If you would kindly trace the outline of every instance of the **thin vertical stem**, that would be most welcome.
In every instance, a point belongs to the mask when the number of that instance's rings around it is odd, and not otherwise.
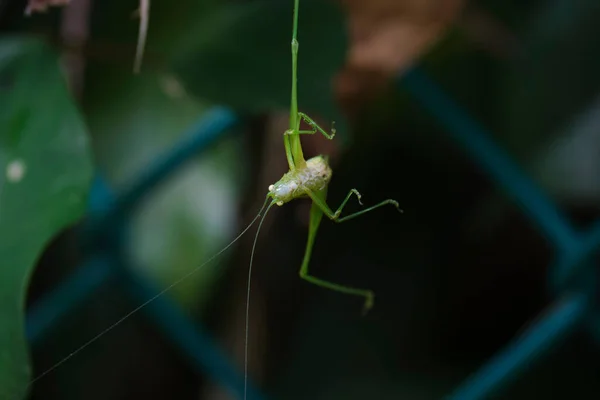
[[[299,45],[297,39],[298,16],[299,12],[299,0],[294,0],[293,30],[291,43],[292,61],[292,79],[291,98],[290,121],[290,129],[293,130],[297,129],[298,116],[297,95],[297,65],[298,49]]]
[[[294,0],[294,7],[293,28],[291,45],[292,57],[292,86],[291,95],[290,118],[290,125],[289,130],[293,133],[289,135],[285,135],[284,142],[288,156],[288,161],[290,164],[290,169],[300,168],[305,165],[305,161],[298,132],[299,126],[299,122],[297,99],[297,67],[298,49],[299,45],[297,39],[297,32],[299,8],[299,0]],[[290,152],[292,160],[290,163]]]

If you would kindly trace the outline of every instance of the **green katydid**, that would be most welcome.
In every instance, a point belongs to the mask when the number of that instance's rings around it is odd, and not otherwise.
[[[341,218],[341,212],[351,197],[355,195],[362,206],[361,195],[356,189],[351,189],[335,213],[326,202],[327,188],[332,176],[332,171],[328,163],[327,157],[321,155],[305,160],[301,146],[300,135],[305,134],[321,134],[331,141],[335,135],[334,129],[329,133],[318,125],[315,121],[303,113],[298,111],[297,94],[297,63],[299,44],[297,38],[297,32],[299,8],[299,0],[294,0],[293,29],[291,46],[292,58],[292,77],[290,119],[290,127],[283,135],[285,149],[289,170],[279,181],[269,186],[267,197],[271,199],[269,207],[274,204],[281,206],[295,199],[309,197],[312,201],[308,238],[304,257],[300,270],[300,277],[312,283],[332,290],[365,298],[364,311],[368,311],[373,305],[373,292],[366,289],[357,289],[316,278],[308,273],[308,267],[317,232],[323,215],[338,223],[346,221],[385,205],[392,205],[401,212],[397,201],[390,199],[384,200],[375,205]],[[300,130],[301,120],[306,123],[313,129],[309,130]]]
[[[267,195],[262,208],[250,223],[228,244],[204,262],[177,279],[158,293],[147,300],[75,350],[31,381],[30,385],[48,374],[155,300],[185,280],[222,254],[234,244],[261,218],[254,240],[249,263],[246,305],[245,354],[245,375],[244,398],[246,400],[248,369],[248,337],[250,293],[250,280],[256,245],[263,221],[273,205],[281,206],[295,199],[308,198],[312,201],[307,242],[304,256],[299,272],[301,278],[316,285],[335,291],[364,298],[363,312],[367,312],[373,305],[375,295],[371,290],[351,287],[328,281],[310,275],[308,271],[312,250],[323,215],[335,222],[344,222],[388,204],[393,206],[402,213],[397,201],[390,199],[384,200],[363,210],[341,217],[341,213],[353,194],[361,205],[361,194],[355,189],[351,189],[335,213],[326,202],[328,185],[333,175],[326,156],[321,155],[305,160],[300,139],[301,134],[321,134],[331,141],[335,135],[335,129],[328,132],[322,128],[311,118],[298,110],[297,95],[297,63],[299,44],[297,38],[299,0],[294,0],[293,29],[291,45],[292,59],[292,74],[290,120],[289,129],[284,132],[283,139],[289,170],[280,180],[269,186]],[[141,14],[144,19],[140,33],[145,34],[149,1],[142,0]],[[139,69],[139,63],[143,42],[141,38],[135,70]],[[310,130],[300,130],[302,120],[309,125]]]
[[[247,394],[248,338],[249,319],[250,281],[252,270],[252,263],[257,239],[262,223],[272,205],[281,206],[295,199],[308,197],[313,201],[310,211],[309,232],[304,257],[299,272],[300,277],[316,285],[335,291],[365,298],[363,309],[364,314],[374,305],[374,294],[371,290],[351,287],[318,278],[309,274],[308,268],[314,243],[323,215],[338,223],[346,221],[385,205],[393,205],[398,211],[402,212],[397,201],[390,199],[384,200],[363,210],[341,217],[341,212],[353,194],[357,197],[358,202],[362,205],[360,192],[352,188],[334,213],[326,201],[328,185],[332,176],[332,171],[328,163],[327,157],[321,155],[305,160],[301,144],[300,135],[305,134],[315,134],[319,133],[331,141],[334,137],[336,132],[333,128],[329,133],[318,125],[315,121],[305,114],[298,111],[297,92],[297,64],[299,45],[297,38],[299,7],[299,0],[294,0],[293,25],[291,46],[292,60],[292,74],[290,120],[289,129],[284,132],[283,138],[289,170],[280,180],[269,186],[265,206],[270,202],[265,213],[262,217],[254,240],[249,267],[246,305],[245,370],[245,379],[244,400]],[[300,130],[302,120],[310,126],[311,130]]]

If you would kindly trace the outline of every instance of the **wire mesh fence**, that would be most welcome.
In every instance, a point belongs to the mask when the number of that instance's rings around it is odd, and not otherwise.
[[[548,277],[548,289],[554,296],[554,303],[529,328],[483,366],[446,398],[460,400],[484,399],[501,390],[542,360],[552,346],[563,340],[568,340],[570,333],[577,329],[586,329],[596,335],[600,333],[600,322],[595,314],[596,272],[590,259],[600,242],[600,221],[587,231],[581,232],[573,227],[568,219],[538,186],[524,174],[505,152],[492,140],[487,132],[442,90],[418,67],[397,78],[397,85],[409,91],[415,101],[427,110],[472,160],[479,165],[506,194],[512,198],[552,246],[556,257]],[[98,173],[90,197],[82,244],[88,255],[88,260],[51,292],[31,307],[27,317],[27,335],[32,346],[36,345],[44,335],[110,279],[117,278],[120,289],[129,295],[133,303],[143,304],[148,319],[188,361],[197,373],[208,376],[240,399],[243,391],[243,377],[202,326],[194,322],[158,289],[133,272],[126,263],[122,254],[125,238],[124,234],[130,214],[143,199],[193,157],[200,155],[224,136],[234,131],[240,120],[229,109],[215,108],[206,115],[179,144],[152,165],[122,191],[111,189]],[[250,383],[249,399],[263,399],[267,397]]]

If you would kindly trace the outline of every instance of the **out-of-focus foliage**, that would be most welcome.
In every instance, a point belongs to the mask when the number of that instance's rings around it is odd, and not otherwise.
[[[87,134],[83,121],[66,88],[64,78],[55,55],[49,48],[35,40],[19,37],[0,39],[0,298],[0,399],[17,399],[23,396],[30,378],[28,354],[24,333],[24,304],[28,281],[40,253],[54,235],[66,226],[80,218],[86,206],[87,193],[92,171]]]
[[[240,111],[261,112],[288,109],[290,100],[290,79],[291,71],[290,48],[291,29],[290,2],[275,0],[263,0],[244,2],[233,2],[201,17],[190,31],[179,52],[174,58],[175,69],[191,93],[215,102],[227,104]],[[341,133],[346,134],[346,130],[333,97],[333,77],[343,64],[346,46],[346,37],[340,8],[330,1],[314,0],[303,0],[300,14],[301,22],[298,29],[299,44],[299,101],[302,110],[337,122]]]
[[[599,153],[581,151],[571,152],[568,161],[562,155],[567,148],[566,143],[579,142],[579,149],[591,149],[598,148],[598,125],[593,122],[593,115],[597,113],[596,103],[598,96],[600,60],[599,44],[600,26],[600,4],[592,0],[563,1],[552,1],[540,9],[527,32],[524,42],[524,52],[505,88],[513,100],[508,106],[507,120],[508,148],[534,172],[537,179],[559,200],[590,204],[599,202],[600,197],[589,195],[600,190],[598,180],[600,170],[594,166]],[[581,121],[587,112],[587,122]],[[597,178],[586,179],[590,175]],[[535,162],[541,158],[544,162]]]
[[[561,135],[573,119],[594,101],[600,81],[600,76],[596,73],[600,68],[600,56],[597,39],[600,32],[600,4],[593,0],[556,0],[540,6],[523,37],[523,49],[504,88],[510,101],[507,105],[507,124],[508,146],[514,155],[522,160],[531,160],[531,154]]]
[[[588,108],[593,109],[598,95],[600,55],[597,37],[600,33],[600,4],[593,0],[557,0],[538,4],[531,16],[522,20],[528,23],[518,27],[522,30],[519,48],[506,74],[502,75],[500,96],[503,100],[497,109],[499,113],[497,126],[498,140],[533,178],[558,202],[588,206],[600,200],[596,194],[600,189],[599,170],[596,165],[597,154],[590,150],[598,147],[598,138],[591,113],[583,122],[583,116]],[[479,204],[469,224],[473,232],[489,231],[506,217],[508,204],[496,194],[491,195]]]
[[[97,161],[102,171],[116,188],[124,188],[171,148],[184,135],[194,134],[191,129],[203,116],[210,103],[190,97],[182,83],[161,63],[170,56],[180,41],[187,37],[198,21],[191,17],[213,12],[216,1],[171,3],[152,2],[146,59],[139,75],[133,75],[127,61],[98,58],[90,59],[84,97],[85,110],[88,117]],[[203,154],[201,160],[195,160],[145,200],[133,216],[128,250],[132,264],[142,273],[148,273],[161,282],[169,282],[202,263],[204,259],[221,248],[230,237],[235,227],[234,203],[242,185],[240,181],[241,165],[234,161],[240,157],[239,140],[226,140],[210,151]],[[114,24],[102,24],[107,15],[127,15],[129,5],[122,2],[107,2],[99,5],[92,21],[97,21],[95,34],[99,41],[135,43],[137,33],[136,21],[128,18],[117,19]],[[173,295],[187,307],[202,308],[203,300],[210,298],[221,262],[216,262],[207,266],[174,290]]]
[[[133,216],[128,248],[132,263],[141,273],[150,275],[162,282],[172,281],[199,265],[209,255],[219,250],[234,232],[235,224],[233,211],[240,186],[240,169],[234,161],[239,155],[240,148],[237,141],[225,140],[199,160],[195,160],[144,200]],[[206,106],[187,96],[177,81],[171,76],[147,71],[135,79],[125,79],[126,71],[109,73],[104,69],[94,69],[92,73],[111,89],[99,86],[89,89],[87,110],[94,140],[97,161],[103,166],[102,170],[117,187],[124,187],[158,159],[184,134],[191,135],[193,125],[203,116]],[[173,295],[188,307],[201,308],[202,300],[210,298],[221,262],[214,262],[174,289]]]

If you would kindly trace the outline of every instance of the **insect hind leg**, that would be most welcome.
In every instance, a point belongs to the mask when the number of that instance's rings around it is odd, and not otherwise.
[[[351,189],[342,203],[334,213],[323,198],[318,196],[310,190],[305,189],[306,193],[328,218],[337,223],[341,223],[369,212],[386,205],[392,205],[400,212],[404,212],[399,207],[398,201],[391,199],[387,199],[365,209],[340,218],[341,213],[346,204],[354,193],[356,195],[360,204],[362,205],[360,193],[355,189]]]
[[[302,267],[299,272],[299,276],[303,279],[311,283],[324,288],[338,292],[351,295],[360,296],[365,298],[363,309],[363,314],[365,314],[373,307],[374,301],[374,293],[372,290],[356,288],[335,283],[312,276],[308,272],[308,263],[302,265]]]
[[[313,246],[316,238],[316,234],[324,212],[320,205],[313,201],[311,208],[310,214],[309,233],[304,258],[298,275],[303,279],[318,286],[341,293],[364,297],[365,299],[363,313],[366,313],[373,306],[374,300],[374,295],[373,291],[366,289],[361,289],[343,285],[312,276],[309,273],[308,269]],[[325,191],[314,193],[310,192],[311,197],[320,199],[326,196]]]

